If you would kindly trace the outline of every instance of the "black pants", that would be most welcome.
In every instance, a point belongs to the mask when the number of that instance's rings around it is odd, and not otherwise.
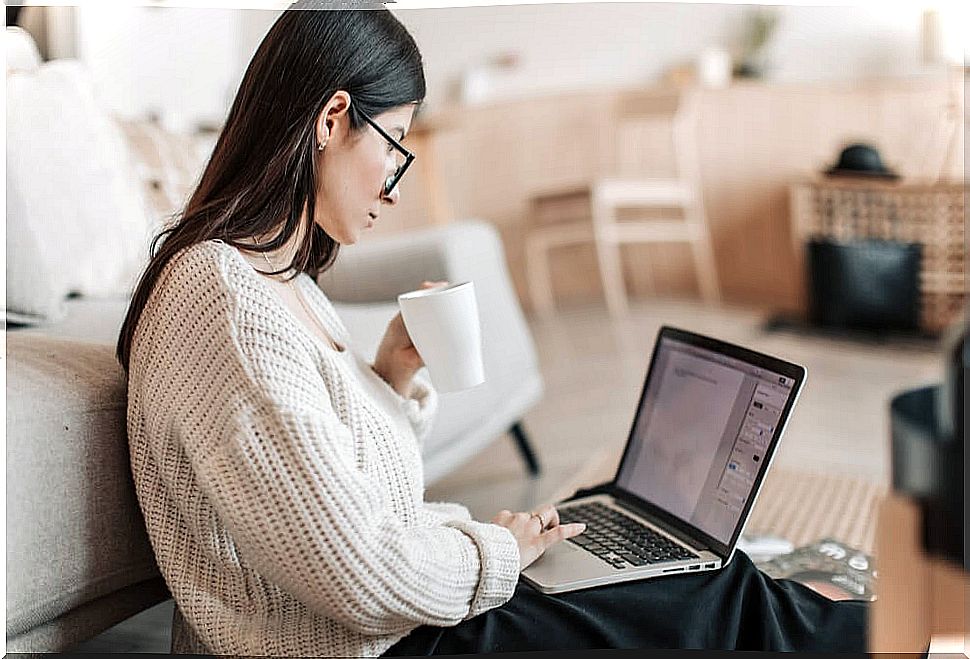
[[[546,596],[521,581],[509,603],[448,628],[421,626],[391,648],[383,656],[481,653],[532,650],[644,648],[666,648],[849,652],[866,653],[867,602],[831,600],[794,581],[771,579],[757,569],[746,554],[737,552],[728,566],[718,571],[682,574]]]

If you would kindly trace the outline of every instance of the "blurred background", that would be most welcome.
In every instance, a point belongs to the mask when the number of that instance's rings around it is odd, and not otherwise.
[[[963,194],[967,9],[957,4],[906,3],[799,6],[644,2],[544,4],[416,9],[401,3],[390,8],[414,35],[424,58],[429,93],[405,144],[418,156],[402,185],[402,202],[385,211],[373,235],[396,235],[474,218],[493,224],[502,237],[509,274],[540,354],[547,393],[526,419],[547,461],[568,474],[586,462],[591,431],[622,447],[655,332],[662,322],[712,333],[807,364],[813,378],[778,459],[859,475],[885,485],[890,475],[885,404],[892,391],[939,374],[937,339],[960,315],[966,292]],[[32,34],[43,59],[75,58],[88,70],[98,101],[121,124],[158,217],[177,210],[200,172],[250,58],[285,3],[265,3],[273,9],[204,9],[152,6],[8,7],[8,17]],[[506,456],[487,453],[439,493],[465,497],[474,482],[504,492],[522,473],[513,449]],[[481,494],[482,508],[491,507],[491,494]]]
[[[697,98],[690,157],[699,164],[695,182],[703,202],[721,300],[794,311],[804,308],[803,271],[787,208],[791,183],[835,163],[840,148],[853,141],[873,144],[888,167],[913,179],[961,178],[964,122],[948,108],[955,97],[962,105],[962,66],[968,20],[964,8],[904,3],[885,6],[770,6],[657,3],[576,3],[422,9],[392,8],[416,39],[425,59],[428,91],[425,107],[411,139],[419,160],[404,184],[401,206],[386,213],[377,231],[385,233],[467,217],[481,217],[501,227],[512,274],[526,308],[533,305],[525,260],[527,231],[540,220],[532,203],[538,195],[568,191],[597,178],[621,173],[647,177],[675,175],[675,155],[659,121],[641,121],[637,132],[624,123],[624,95],[691,91]],[[95,6],[24,8],[17,21],[35,36],[44,58],[76,57],[89,68],[101,102],[126,121],[154,121],[171,133],[197,136],[204,156],[207,136],[214,137],[251,56],[279,10]],[[688,244],[624,244],[623,273],[631,297],[659,293],[685,297],[700,292]],[[559,303],[590,302],[602,296],[593,244],[565,245],[549,257],[554,295]]]
[[[779,468],[850,480],[813,481],[818,503],[858,548],[873,551],[875,501],[891,484],[889,401],[898,392],[943,378],[942,338],[959,322],[966,307],[965,172],[965,81],[970,13],[959,3],[906,2],[810,6],[631,2],[416,8],[401,2],[389,7],[412,33],[424,57],[428,95],[405,143],[418,157],[402,183],[401,204],[385,210],[372,236],[401,236],[474,218],[495,226],[501,237],[511,281],[537,350],[545,395],[523,418],[543,470],[529,479],[513,442],[496,442],[428,488],[428,499],[463,501],[481,519],[504,507],[524,510],[585,483],[610,479],[625,442],[657,329],[665,323],[716,336],[808,366],[809,379],[775,460]],[[281,9],[180,9],[159,1],[149,6],[7,7],[7,19],[31,33],[44,60],[75,58],[88,70],[98,101],[121,127],[157,218],[177,211],[200,173],[251,56]],[[763,530],[793,538],[800,523],[788,517],[789,528],[766,525]]]

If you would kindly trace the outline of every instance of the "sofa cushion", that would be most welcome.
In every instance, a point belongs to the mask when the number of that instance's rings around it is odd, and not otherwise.
[[[158,576],[150,580],[130,585],[103,597],[93,600],[15,636],[7,636],[6,641],[6,653],[45,653],[71,651],[79,644],[144,611],[171,598],[171,594],[163,578]]]
[[[128,307],[128,300],[124,298],[96,298],[74,297],[64,301],[64,317],[56,323],[37,324],[12,330],[6,334],[30,335],[34,334],[88,342],[115,345]]]
[[[6,308],[8,318],[18,322],[42,322],[65,317],[64,298],[72,292],[90,296],[128,295],[147,261],[148,249],[155,227],[150,220],[137,178],[132,175],[129,156],[119,129],[99,106],[84,66],[74,60],[57,60],[43,64],[36,70],[7,73],[7,207],[7,285]]]
[[[87,343],[15,332],[7,332],[7,413],[6,417],[7,503],[6,549],[7,585],[7,638],[19,635],[99,597],[159,576],[130,475],[123,371],[114,356],[114,345]]]
[[[6,72],[19,71],[34,71],[41,65],[42,59],[36,44],[30,34],[21,27],[13,26],[7,26],[5,36]]]

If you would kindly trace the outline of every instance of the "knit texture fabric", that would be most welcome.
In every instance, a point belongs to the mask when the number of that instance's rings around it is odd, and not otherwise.
[[[473,521],[460,504],[425,503],[420,444],[432,422],[438,397],[422,372],[416,377],[413,398],[404,399],[382,380],[361,357],[328,298],[304,272],[295,281],[314,313],[345,351],[336,352],[308,329],[234,247],[213,239],[187,248],[170,260],[151,293],[133,338],[129,370],[127,423],[135,488],[154,552],[186,628],[173,630],[176,639],[195,639],[185,651],[233,655],[306,656],[377,656],[419,625],[451,626],[504,603],[514,594],[519,572],[519,552],[512,533],[497,525]]]

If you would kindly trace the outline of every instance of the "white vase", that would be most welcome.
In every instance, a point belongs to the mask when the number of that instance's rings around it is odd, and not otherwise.
[[[708,47],[703,50],[697,60],[697,66],[698,80],[702,86],[710,88],[723,88],[730,84],[732,73],[731,55],[725,49],[714,47]]]
[[[491,96],[492,90],[492,77],[490,72],[487,68],[481,67],[477,67],[467,71],[462,77],[461,90],[461,99],[464,104],[474,104],[484,102]]]

